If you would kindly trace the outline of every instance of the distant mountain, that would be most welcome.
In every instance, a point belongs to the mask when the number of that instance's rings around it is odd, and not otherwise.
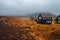
[[[57,16],[51,13],[34,13],[35,14],[29,14],[24,16],[27,17],[31,18],[31,17],[35,19],[37,18],[39,14],[40,14],[44,17],[50,16],[48,17],[54,17],[55,18]]]
[[[38,13],[30,14],[23,16],[19,15],[21,16],[0,16],[0,18],[3,17],[25,17],[32,18],[36,19],[38,16],[40,14],[44,17],[50,16],[51,17],[55,17],[57,16],[51,13],[42,12],[42,13]]]

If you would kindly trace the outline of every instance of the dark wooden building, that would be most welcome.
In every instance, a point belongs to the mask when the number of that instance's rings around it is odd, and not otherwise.
[[[56,23],[59,23],[60,25],[60,15],[55,19]]]
[[[46,16],[48,17],[45,17],[40,14],[39,15],[37,19],[37,23],[46,24],[51,24],[52,22],[52,17]]]
[[[52,22],[52,17],[43,17],[43,19],[42,23],[45,24],[51,24]]]
[[[36,21],[39,23],[42,23],[42,20],[43,18],[41,14],[40,13]]]

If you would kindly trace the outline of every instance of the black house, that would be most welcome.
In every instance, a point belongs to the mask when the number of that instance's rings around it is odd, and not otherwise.
[[[43,17],[43,19],[42,23],[45,24],[51,24],[52,22],[52,17]]]
[[[56,23],[60,24],[60,15],[55,19]]]
[[[51,24],[52,22],[52,17],[45,17],[40,14],[39,15],[37,19],[37,23],[46,24]]]
[[[39,23],[42,23],[42,20],[43,18],[41,14],[40,13],[36,21]]]

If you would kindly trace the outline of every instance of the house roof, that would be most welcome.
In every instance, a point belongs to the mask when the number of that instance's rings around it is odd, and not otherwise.
[[[45,18],[45,17],[50,19],[52,17],[51,14],[52,13],[39,13],[38,15],[34,16],[33,15],[33,19],[36,19],[40,16],[44,18]]]
[[[41,14],[41,16],[45,18],[46,17],[52,17],[50,15],[46,14]]]
[[[58,16],[59,18],[60,16],[60,15]]]

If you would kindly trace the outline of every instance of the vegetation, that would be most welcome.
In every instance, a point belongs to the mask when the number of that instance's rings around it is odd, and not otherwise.
[[[44,24],[38,24],[34,21],[30,20],[29,18],[25,18],[15,17],[12,17],[8,18],[0,18],[0,40],[60,40],[60,24],[56,24],[53,22],[54,23],[50,25]]]

